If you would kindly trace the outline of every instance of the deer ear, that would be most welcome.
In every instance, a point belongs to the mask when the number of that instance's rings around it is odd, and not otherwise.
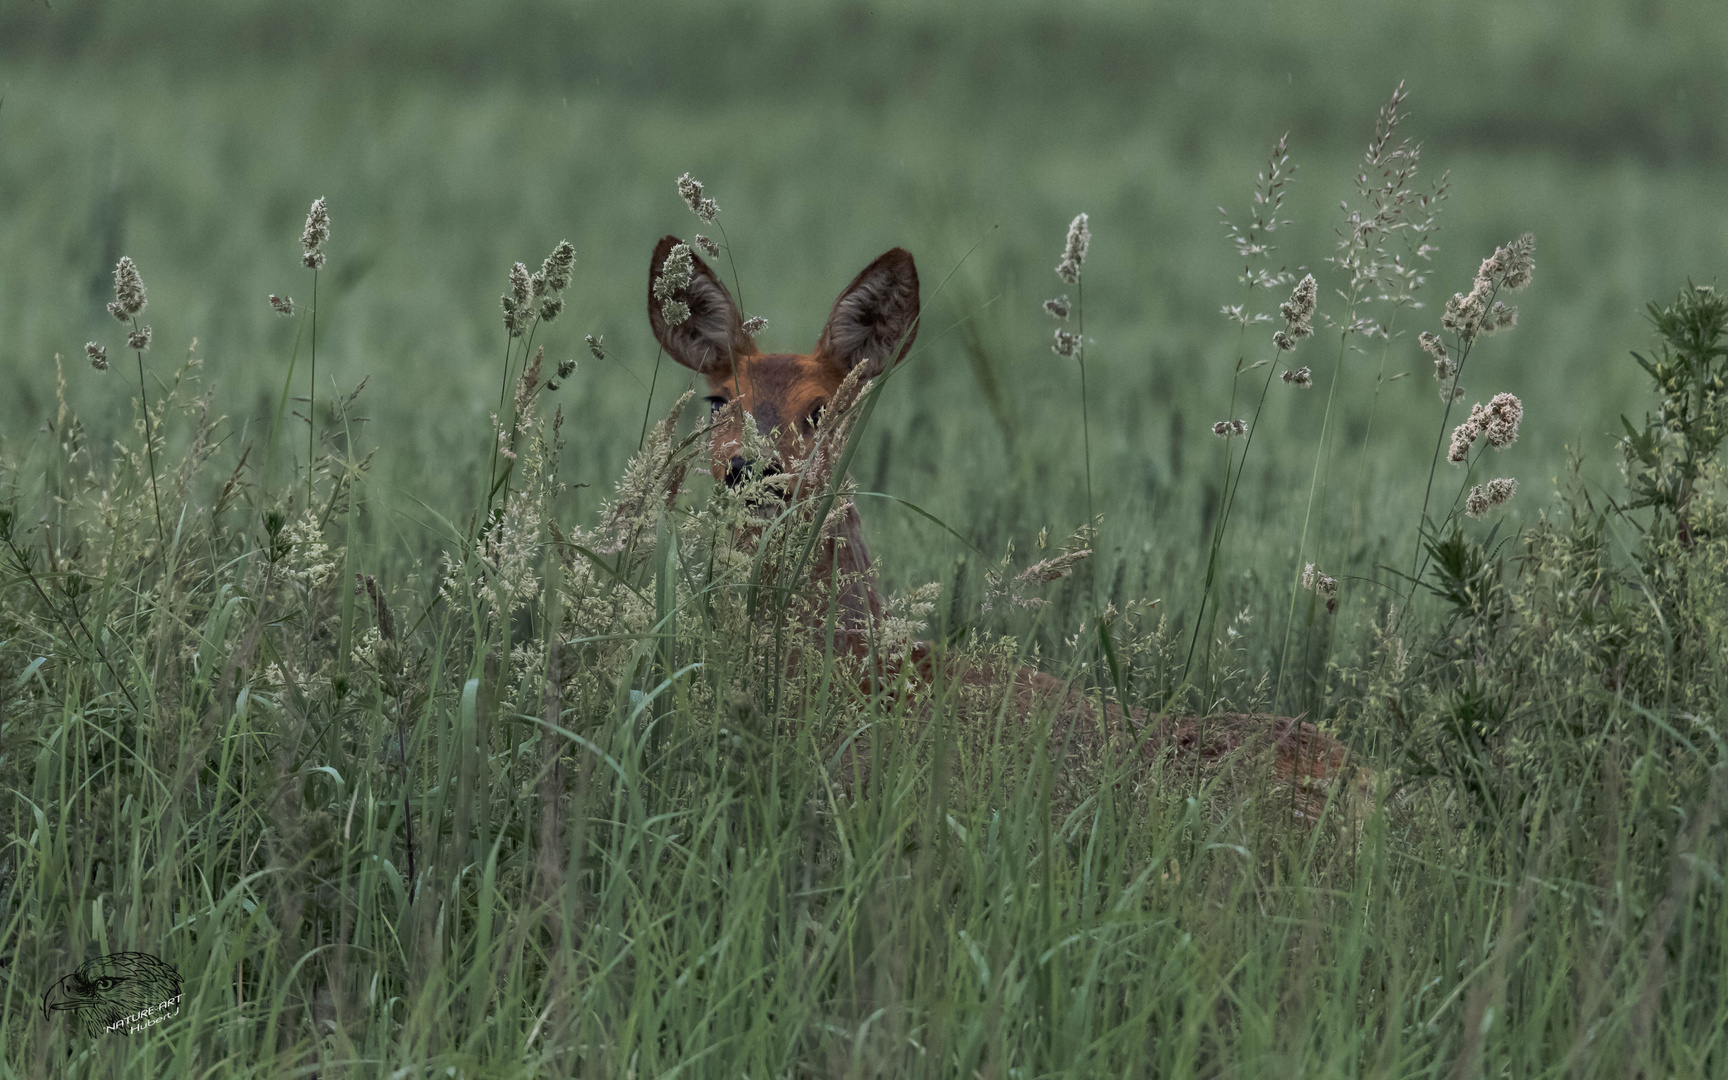
[[[669,298],[688,307],[689,317],[675,326],[664,318],[661,299],[654,295],[654,286],[672,249],[681,242],[677,236],[667,235],[659,241],[652,256],[649,279],[648,312],[652,331],[660,344],[675,361],[705,376],[724,377],[731,372],[734,357],[754,354],[756,349],[752,340],[744,331],[740,314],[729,293],[716,275],[699,257],[692,254],[693,272],[691,282]]]
[[[818,353],[848,372],[861,363],[868,364],[864,376],[875,377],[903,358],[916,336],[920,308],[918,278],[912,254],[897,246],[880,256],[854,279],[838,298],[817,346]]]

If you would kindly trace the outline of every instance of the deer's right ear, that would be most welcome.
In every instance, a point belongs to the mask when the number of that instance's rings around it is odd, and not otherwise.
[[[724,285],[700,258],[691,253],[693,268],[690,281],[666,299],[687,306],[689,317],[674,325],[665,318],[662,298],[655,295],[655,286],[674,247],[682,243],[677,236],[667,235],[658,242],[651,261],[648,302],[649,323],[658,342],[675,361],[705,376],[724,377],[731,372],[734,357],[755,354],[754,342],[743,329],[741,316]]]
[[[920,312],[919,281],[912,255],[897,246],[876,259],[849,284],[835,303],[816,350],[848,373],[861,364],[866,364],[865,377],[876,377],[903,358],[916,336]]]

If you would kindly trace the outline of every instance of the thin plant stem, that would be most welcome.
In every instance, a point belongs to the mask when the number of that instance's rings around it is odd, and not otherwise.
[[[1337,387],[1341,380],[1343,360],[1347,350],[1348,330],[1340,335],[1339,348],[1329,389],[1302,528],[1296,561],[1299,568],[1306,551],[1306,542],[1325,455]],[[1287,611],[1286,628],[1281,649],[1273,699],[1274,707],[1280,699],[1282,686],[1288,663],[1288,654],[1298,587],[1293,581]],[[1345,325],[1353,324],[1356,298],[1354,290],[1347,308],[1349,313]]]
[[[664,353],[663,347],[657,353],[655,365],[648,391],[648,397],[645,405],[644,418],[639,436],[638,451],[639,453],[645,443],[646,430],[651,413],[653,396],[657,383],[657,379]]]
[[[317,293],[319,273],[316,265],[313,269],[313,296],[311,308],[311,334],[308,406],[308,457],[306,466],[307,500],[308,509],[312,508],[313,466],[315,451],[315,437],[316,421],[315,404],[317,325],[316,321],[317,309]]]
[[[161,515],[154,454],[153,424],[148,404],[147,392],[142,359],[142,350],[138,348],[135,352],[137,362],[141,400],[146,430],[146,447],[149,466],[154,512],[158,530],[159,547],[165,546],[165,533]],[[137,319],[133,317],[132,324],[135,334],[139,328]]]
[[[1076,275],[1077,295],[1076,310],[1078,345],[1077,354],[1081,387],[1084,469],[1087,507],[1086,528],[1095,553],[1094,558],[1088,561],[1088,574],[1094,610],[1098,608],[1096,563],[1097,536],[1091,535],[1095,521],[1090,461],[1089,418],[1085,358],[1083,275]]]
[[[1187,680],[1214,580],[1219,554],[1236,495],[1271,382],[1277,371],[1277,363],[1269,360],[1267,376],[1245,439],[1242,456],[1236,461],[1233,475],[1230,467],[1231,461],[1229,447],[1226,443],[1226,466],[1219,518],[1214,528],[1202,598],[1202,607],[1197,617],[1181,681]],[[1233,413],[1235,394],[1233,378],[1231,413]]]

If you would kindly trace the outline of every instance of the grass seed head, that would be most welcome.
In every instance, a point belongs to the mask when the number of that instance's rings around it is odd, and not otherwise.
[[[85,349],[91,364],[97,371],[106,371],[109,367],[106,348],[96,342],[92,341],[86,344]]]
[[[1057,276],[1071,285],[1079,281],[1083,263],[1088,251],[1090,239],[1088,214],[1080,213],[1072,221],[1068,230],[1061,259],[1056,269]]]
[[[1482,517],[1490,508],[1490,501],[1482,485],[1475,485],[1471,490],[1466,498],[1464,507],[1466,515],[1473,519]]]
[[[1533,276],[1535,240],[1533,233],[1526,232],[1496,253],[1496,259],[1500,264],[1503,287],[1511,291],[1519,291],[1528,286]]]
[[[323,244],[327,241],[330,231],[330,219],[325,198],[319,196],[311,205],[301,239],[303,251],[302,262],[308,268],[316,269],[324,265],[325,257],[321,250]]]
[[[1069,331],[1059,328],[1055,331],[1052,350],[1056,355],[1064,357],[1073,357],[1079,348],[1080,340],[1078,335]]]
[[[1454,464],[1459,464],[1465,461],[1472,446],[1481,432],[1481,427],[1473,416],[1457,426],[1452,433],[1448,455],[1448,461]]]
[[[591,353],[597,360],[604,359],[605,355],[603,341],[603,335],[598,336],[590,334],[585,336],[585,341],[589,348]]]
[[[562,240],[543,263],[539,276],[543,282],[545,290],[551,292],[562,292],[570,283],[575,257],[573,245],[567,240]]]
[[[679,193],[689,209],[705,224],[712,224],[719,211],[717,204],[714,199],[703,197],[703,185],[687,172],[678,178],[677,185]]]
[[[1488,444],[1498,450],[1511,445],[1517,439],[1522,418],[1522,404],[1514,394],[1504,392],[1494,396],[1479,419],[1473,411],[1473,420],[1479,423]]]
[[[128,257],[122,256],[117,264],[115,272],[115,301],[108,305],[108,310],[118,321],[125,322],[141,313],[147,305],[145,286],[134,262]]]
[[[1310,321],[1317,307],[1317,280],[1309,273],[1297,283],[1289,299],[1281,305],[1280,312],[1286,323],[1286,327],[1291,337],[1298,340],[1313,335]]]
[[[1243,421],[1236,419],[1216,422],[1211,429],[1217,437],[1230,438],[1243,435],[1247,429]]]
[[[720,254],[720,248],[712,239],[699,233],[694,236],[695,245],[711,258],[718,258]]]
[[[753,338],[768,326],[767,320],[760,316],[752,316],[742,322],[742,328],[746,334]]]
[[[295,311],[294,303],[291,297],[284,297],[269,293],[268,301],[273,310],[278,314],[284,316],[291,316]]]
[[[1486,486],[1484,492],[1491,506],[1497,506],[1506,503],[1515,495],[1518,484],[1517,479],[1501,477],[1490,480]]]
[[[1312,385],[1312,376],[1310,368],[1305,366],[1297,369],[1285,371],[1281,377],[1284,382],[1300,389],[1309,389]]]
[[[1071,305],[1069,297],[1065,294],[1057,298],[1044,301],[1042,306],[1045,311],[1056,319],[1064,321],[1069,318],[1071,311]]]
[[[128,347],[139,352],[147,351],[150,345],[152,336],[152,328],[146,324],[138,327],[129,332],[127,340]]]

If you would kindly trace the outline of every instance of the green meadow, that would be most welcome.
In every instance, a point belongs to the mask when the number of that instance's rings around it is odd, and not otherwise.
[[[1426,5],[837,2],[384,4],[21,1],[0,5],[0,823],[0,1076],[1715,1077],[1728,1074],[1728,719],[1727,306],[1715,291],[1728,264],[1728,20],[1708,1]],[[840,468],[779,517],[707,478],[705,385],[658,347],[647,318],[654,243],[701,232],[724,246],[713,265],[770,351],[811,351],[842,287],[889,247],[916,257],[923,310],[911,354],[834,423]],[[829,505],[856,504],[890,611],[882,650],[928,640],[944,662],[1036,668],[1074,682],[1097,738],[1069,739],[1051,709],[984,708],[944,677],[871,695],[810,624],[808,569]],[[1350,750],[1334,783],[1303,792],[1247,754],[1200,769],[1145,742],[1160,717],[1304,717]],[[157,955],[183,980],[176,1012],[138,1032],[88,1031],[43,997],[94,957]],[[498,297],[565,239],[576,255],[559,314],[509,337]],[[1515,438],[1448,463],[1447,435],[1500,393],[1519,399]],[[123,256],[147,286],[147,352],[107,312]],[[1517,323],[1479,334],[1445,313],[1482,276]],[[1312,336],[1275,346],[1297,280],[1317,280]],[[1526,233],[1536,244],[1529,285],[1482,265]],[[315,289],[300,237],[316,198],[331,215]],[[1077,282],[1055,272],[1077,213],[1091,237]],[[1031,564],[1085,548],[1071,574],[1019,593]],[[692,173],[720,206],[713,227],[691,215],[675,183]],[[1510,500],[1467,517],[1470,488],[1514,478]],[[1083,364],[1051,349],[1057,329],[1080,334]],[[1419,333],[1447,343],[1444,379]]]

